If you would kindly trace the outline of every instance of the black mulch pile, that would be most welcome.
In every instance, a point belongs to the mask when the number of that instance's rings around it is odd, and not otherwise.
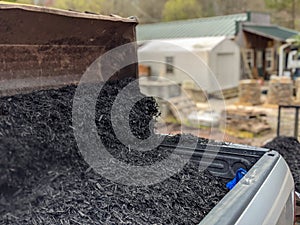
[[[198,171],[198,166],[191,162],[186,165],[183,170],[162,182],[148,186],[129,186],[115,183],[95,173],[83,159],[77,147],[72,124],[72,105],[76,86],[69,86],[57,89],[38,91],[28,94],[0,98],[0,224],[52,224],[189,224],[198,224],[201,220],[219,201],[227,192],[224,182],[211,175],[208,171]],[[98,131],[104,144],[113,156],[127,163],[135,165],[150,165],[167,157],[172,153],[172,149],[168,150],[156,149],[146,152],[132,149],[119,141],[114,134],[110,120],[110,110],[115,98],[121,89],[128,84],[130,80],[107,83],[100,93],[96,107],[95,119]],[[131,108],[130,121],[130,128],[136,137],[143,140],[153,134],[152,119],[158,114],[156,102],[151,98],[145,97]],[[166,137],[164,142],[176,144],[181,136]],[[100,90],[98,85],[90,85],[91,90]],[[185,141],[189,142],[192,136],[184,135]],[[132,93],[138,92],[138,88],[133,88]],[[199,142],[206,143],[205,139],[198,139]],[[123,104],[124,109],[129,105]]]
[[[283,157],[286,161],[290,168],[291,172],[292,172],[295,183],[295,188],[299,193],[300,191],[300,144],[297,139],[294,138],[294,137],[290,137],[280,136],[275,138],[270,142],[268,143],[263,147],[278,151]]]

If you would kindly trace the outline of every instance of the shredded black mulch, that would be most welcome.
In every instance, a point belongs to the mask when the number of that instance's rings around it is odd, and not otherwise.
[[[295,184],[295,188],[297,192],[300,192],[300,144],[296,138],[292,137],[290,137],[280,136],[275,138],[270,142],[268,143],[263,147],[278,151],[283,157],[286,161],[289,166],[293,176]]]
[[[198,224],[201,220],[219,201],[227,192],[224,182],[213,176],[207,171],[199,171],[197,164],[191,162],[186,165],[183,170],[162,182],[148,186],[129,186],[115,183],[95,173],[83,159],[77,147],[72,126],[72,105],[76,86],[69,86],[64,88],[38,91],[28,94],[0,98],[0,224],[52,224]],[[157,148],[152,151],[139,151],[126,146],[118,140],[113,131],[110,119],[110,110],[115,98],[121,89],[132,80],[124,80],[107,83],[100,93],[97,103],[95,119],[98,131],[104,144],[115,158],[132,165],[150,165],[169,156],[173,150],[162,150]],[[136,137],[142,140],[148,138],[153,132],[152,120],[158,113],[157,106],[153,98],[145,97],[130,110],[130,128]],[[170,144],[176,144],[181,136],[177,136],[164,138],[164,142]],[[99,86],[90,84],[91,89],[99,90]],[[184,139],[188,144],[191,136],[185,135]],[[208,140],[198,139],[204,144]],[[132,93],[137,93],[139,89],[135,88]],[[123,104],[124,109],[129,106]]]

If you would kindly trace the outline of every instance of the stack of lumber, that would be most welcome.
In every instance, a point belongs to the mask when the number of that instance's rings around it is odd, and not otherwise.
[[[269,83],[269,87],[268,91],[267,102],[268,104],[287,105],[293,104],[293,85],[292,80],[288,77],[282,77],[272,76]]]
[[[249,105],[257,105],[261,104],[261,98],[260,100],[261,94],[261,89],[259,84],[257,80],[251,79],[247,80],[241,80],[239,84],[239,103]]]
[[[261,109],[255,107],[247,106],[228,106],[224,112],[223,113],[223,118],[225,118],[226,130],[235,132],[238,136],[239,132],[247,132],[253,136],[255,136],[263,133],[270,130],[271,128],[267,121],[267,115],[265,111]]]

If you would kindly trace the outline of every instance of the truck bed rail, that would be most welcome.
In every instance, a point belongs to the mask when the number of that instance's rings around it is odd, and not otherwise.
[[[190,160],[199,163],[200,168],[206,168],[214,175],[219,177],[226,178],[230,179],[234,177],[237,169],[242,168],[249,170],[264,154],[270,150],[262,148],[257,148],[234,144],[224,144],[220,145],[208,144],[207,145],[201,144],[197,144],[196,148],[189,147],[183,146],[179,146],[164,144],[160,144],[159,148],[172,149],[176,148],[176,154],[185,155],[192,155]]]

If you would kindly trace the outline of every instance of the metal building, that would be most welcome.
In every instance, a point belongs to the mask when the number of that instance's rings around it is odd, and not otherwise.
[[[196,86],[208,93],[212,93],[221,90],[237,87],[240,77],[240,53],[239,48],[236,43],[225,37],[203,37],[201,38],[185,38],[175,39],[153,40],[143,42],[138,49],[138,56],[140,64],[146,65],[151,67],[151,75],[163,77],[179,84],[181,84],[187,80],[191,80],[195,82]]]

